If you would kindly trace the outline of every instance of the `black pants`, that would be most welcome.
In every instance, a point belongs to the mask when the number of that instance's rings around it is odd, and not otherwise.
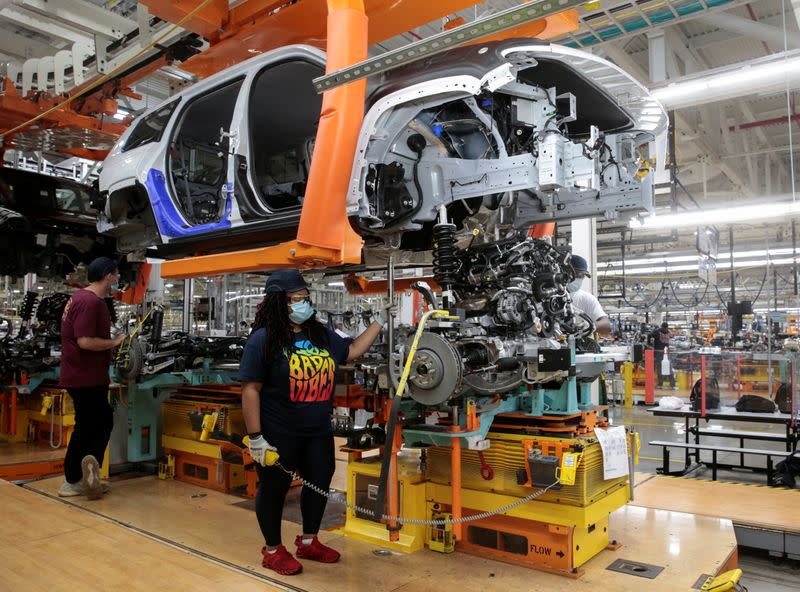
[[[265,437],[269,443],[277,448],[280,456],[279,462],[289,470],[297,470],[302,478],[312,483],[323,490],[328,492],[335,468],[334,444],[332,435],[317,437],[299,437],[271,435],[264,433]],[[258,522],[267,545],[272,546],[281,545],[281,525],[284,502],[292,480],[285,472],[274,466],[264,467],[256,464],[259,477],[259,485],[256,497],[256,511]],[[303,521],[303,534],[318,534],[327,502],[327,498],[303,486],[301,494],[301,510]]]
[[[675,379],[670,362],[670,373],[667,375],[662,374],[661,366],[664,356],[664,349],[660,350],[655,350],[654,355],[654,364],[655,364],[658,377],[658,381],[657,386],[661,387],[665,378],[668,378],[671,388],[676,386]]]
[[[69,443],[64,463],[64,470],[66,481],[70,483],[77,483],[82,479],[81,461],[87,455],[92,455],[102,464],[104,455],[113,427],[113,411],[108,401],[108,385],[102,386],[66,389],[73,400],[75,411],[75,424],[73,433]]]

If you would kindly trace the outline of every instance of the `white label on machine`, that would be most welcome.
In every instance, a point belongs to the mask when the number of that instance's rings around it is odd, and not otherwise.
[[[595,428],[595,435],[601,447],[603,455],[603,461],[604,479],[607,480],[627,476],[629,472],[627,440],[626,430],[624,426],[616,426],[606,430],[599,428]]]

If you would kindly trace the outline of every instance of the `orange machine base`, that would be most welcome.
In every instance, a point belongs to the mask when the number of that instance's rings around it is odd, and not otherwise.
[[[4,465],[0,465],[0,479],[11,481],[23,481],[39,479],[49,476],[62,474],[64,470],[64,459],[57,460],[39,461]]]
[[[165,449],[165,453],[175,456],[175,479],[222,492],[229,492],[246,484],[245,472],[242,466],[228,463],[222,460],[185,452]]]
[[[496,516],[465,524],[463,539],[455,544],[457,551],[484,558],[527,567],[576,579],[584,575],[584,569],[574,566],[577,559],[573,550],[576,546],[574,528],[553,524],[520,519],[508,516]],[[464,516],[479,514],[478,512],[464,508]]]

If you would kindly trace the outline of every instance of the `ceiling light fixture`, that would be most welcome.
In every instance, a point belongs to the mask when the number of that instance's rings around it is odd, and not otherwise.
[[[664,86],[653,88],[650,94],[658,100],[668,109],[687,107],[728,99],[770,89],[776,90],[785,88],[787,84],[793,86],[800,82],[800,51],[794,50],[761,58],[742,64],[738,64],[698,75],[689,76]]]
[[[633,272],[632,268],[636,266],[672,263],[677,263],[696,262],[699,257],[699,253],[684,255],[668,255],[639,258],[630,258],[625,260],[625,266],[628,271]],[[738,261],[742,259],[757,257],[763,258],[768,256],[773,257],[791,255],[793,250],[790,246],[786,248],[775,248],[768,251],[763,249],[759,250],[739,251],[734,251],[734,259]],[[598,268],[612,267],[621,267],[623,262],[619,260],[598,263]],[[718,262],[730,260],[730,254],[722,252],[716,259]],[[798,254],[800,254],[800,248],[798,248]]]
[[[195,83],[199,78],[194,74],[173,66],[163,66],[159,71],[164,74],[171,77],[184,82]]]
[[[625,276],[635,277],[640,275],[663,274],[668,274],[678,272],[698,271],[698,263],[691,264],[669,265],[658,267],[647,267],[632,269],[626,267]],[[793,258],[784,258],[782,259],[734,261],[733,268],[749,268],[769,265],[778,266],[791,265],[795,262]],[[623,273],[621,269],[610,269],[608,270],[598,270],[596,274],[600,277],[622,277]],[[719,271],[724,271],[731,268],[730,263],[723,266],[718,266]]]
[[[736,207],[707,210],[700,210],[675,214],[654,215],[642,218],[634,218],[630,220],[629,227],[633,229],[660,229],[713,224],[717,225],[741,222],[751,222],[800,214],[800,202],[782,202],[780,203],[767,203]]]
[[[130,111],[127,110],[122,108],[118,108],[117,112],[112,115],[113,118],[119,120],[123,120],[127,117],[131,115]]]

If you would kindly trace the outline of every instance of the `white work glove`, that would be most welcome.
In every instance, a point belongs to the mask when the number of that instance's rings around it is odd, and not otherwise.
[[[249,440],[249,444],[248,446],[250,454],[254,460],[254,461],[263,466],[266,466],[265,459],[266,452],[269,451],[277,452],[277,448],[269,444],[261,434],[257,437]]]
[[[379,324],[382,328],[386,326],[389,321],[390,317],[394,315],[395,307],[394,303],[390,303],[381,309],[378,310],[373,313],[373,320]]]

